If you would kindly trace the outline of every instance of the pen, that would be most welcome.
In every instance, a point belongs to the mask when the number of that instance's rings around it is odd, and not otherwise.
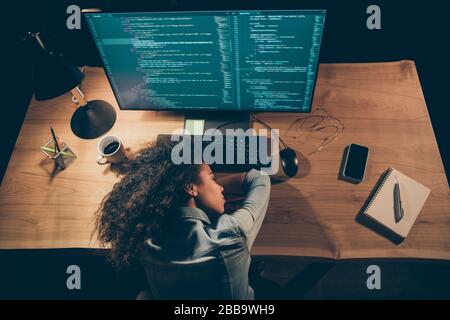
[[[51,133],[55,144],[55,147],[58,153],[60,152],[60,150],[59,145],[57,141],[56,136],[52,127],[50,126]]]
[[[403,218],[404,214],[404,212],[402,206],[400,192],[399,182],[397,181],[394,186],[394,212],[395,222],[397,223]]]
[[[50,126],[51,133],[55,144],[55,148],[57,151],[59,155],[61,152],[56,136],[52,127]],[[65,166],[63,157],[56,157],[55,160],[56,165],[62,169],[63,171],[65,168]]]

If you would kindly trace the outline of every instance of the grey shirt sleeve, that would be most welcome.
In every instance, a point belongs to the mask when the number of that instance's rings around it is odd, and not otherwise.
[[[246,195],[246,197],[240,209],[230,214],[233,220],[234,219],[246,236],[252,246],[266,213],[269,201],[271,185],[269,176],[261,173],[260,171],[253,169],[247,173],[244,179],[242,188]]]

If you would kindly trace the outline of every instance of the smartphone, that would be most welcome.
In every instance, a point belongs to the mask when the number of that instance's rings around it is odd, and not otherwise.
[[[367,147],[361,145],[355,144],[351,144],[346,147],[345,152],[343,168],[342,173],[342,178],[351,182],[355,183],[359,183],[363,181],[365,173],[366,166],[368,158],[369,150]]]

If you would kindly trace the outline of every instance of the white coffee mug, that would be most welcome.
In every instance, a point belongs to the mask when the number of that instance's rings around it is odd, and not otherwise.
[[[98,151],[100,155],[97,159],[97,163],[100,165],[104,165],[108,163],[119,163],[127,160],[126,151],[122,143],[118,137],[114,136],[106,136],[99,141],[97,147]]]

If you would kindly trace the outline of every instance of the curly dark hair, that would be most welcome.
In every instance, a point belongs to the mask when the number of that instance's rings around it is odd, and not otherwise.
[[[127,172],[123,177],[104,198],[95,217],[95,225],[100,244],[111,246],[110,262],[117,267],[121,267],[137,263],[139,259],[139,253],[140,245],[148,238],[159,238],[169,226],[175,212],[173,209],[189,199],[184,187],[191,183],[198,183],[198,176],[201,166],[197,164],[184,164],[176,165],[171,160],[171,145],[166,143],[147,147],[138,152],[133,160],[129,160]]]

